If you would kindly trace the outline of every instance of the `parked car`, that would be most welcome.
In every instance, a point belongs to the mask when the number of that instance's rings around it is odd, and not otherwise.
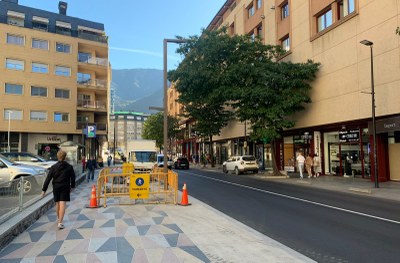
[[[185,157],[179,157],[175,160],[174,164],[174,168],[177,169],[189,169],[189,162],[187,158]]]
[[[163,167],[164,165],[164,155],[162,154],[157,154],[157,166],[159,167]],[[174,163],[168,156],[167,166],[168,164],[168,169],[172,169],[172,167],[174,164]]]
[[[258,173],[259,168],[258,163],[255,157],[251,155],[244,155],[242,156],[233,156],[223,163],[223,167],[222,168],[224,173],[233,172],[237,175],[241,174],[242,173],[250,171],[254,173]]]
[[[5,153],[1,153],[10,160],[16,162],[16,163],[25,164],[29,165],[40,166],[46,169],[48,169],[58,161],[51,160],[47,160],[44,158],[40,156],[27,152],[3,152]]]
[[[24,194],[28,193],[35,187],[39,187],[36,182],[33,176],[43,174],[45,175],[46,169],[38,166],[27,165],[15,163],[4,156],[4,155],[0,154],[0,186],[8,188],[15,186],[19,192],[22,188]],[[24,176],[24,183],[22,187],[20,184],[20,180],[14,180],[19,178]]]

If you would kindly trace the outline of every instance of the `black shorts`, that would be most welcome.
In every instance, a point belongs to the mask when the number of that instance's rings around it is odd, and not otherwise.
[[[70,189],[69,187],[65,187],[63,188],[59,188],[53,189],[53,193],[54,199],[55,202],[64,201],[70,201]]]

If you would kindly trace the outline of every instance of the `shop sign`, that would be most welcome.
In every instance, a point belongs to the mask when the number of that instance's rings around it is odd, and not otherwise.
[[[47,136],[47,141],[52,142],[61,142],[61,138],[60,138],[56,135],[52,135],[54,136]]]
[[[294,135],[293,138],[293,143],[296,144],[309,144],[311,139],[312,139],[312,135],[308,133],[304,133],[306,134],[298,135]]]
[[[320,146],[321,148],[321,132],[317,131],[315,131],[314,134],[314,154],[318,155],[319,156],[321,151]]]
[[[357,129],[353,130],[345,130],[339,131],[339,142],[359,142],[360,136],[359,130]]]
[[[389,118],[381,120],[377,120],[376,123],[376,132],[379,133],[385,133],[393,131],[400,131],[400,117],[392,117],[394,118]],[[370,122],[368,123],[369,133],[372,134],[373,134],[372,129],[372,122]]]

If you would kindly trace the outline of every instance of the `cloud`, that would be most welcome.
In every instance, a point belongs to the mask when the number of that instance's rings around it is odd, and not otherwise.
[[[110,50],[120,51],[127,52],[136,53],[141,54],[148,55],[156,57],[163,58],[163,54],[161,53],[154,52],[146,50],[134,49],[125,48],[113,47],[109,47]],[[168,59],[172,59],[178,61],[179,61],[182,59],[179,57],[168,55]]]

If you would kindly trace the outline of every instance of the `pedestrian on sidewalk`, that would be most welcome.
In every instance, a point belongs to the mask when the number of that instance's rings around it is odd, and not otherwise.
[[[301,152],[298,152],[297,155],[296,159],[298,168],[300,173],[300,176],[303,180],[303,175],[304,165],[305,159]]]
[[[319,155],[317,153],[314,155],[313,162],[313,166],[314,172],[316,177],[319,177],[322,171],[321,167],[321,163]]]
[[[107,159],[107,163],[108,167],[110,167],[112,159],[112,157],[110,154]]]
[[[86,167],[87,171],[88,169],[87,176],[87,182],[89,182],[89,180],[94,180],[94,174],[96,167],[97,169],[97,164],[92,155],[88,161],[87,160]]]
[[[313,176],[312,172],[313,162],[313,156],[312,158],[311,154],[308,154],[306,159],[305,161],[306,169],[308,174],[308,178],[314,177]]]
[[[54,201],[56,206],[56,213],[58,221],[58,229],[64,229],[63,220],[65,214],[66,204],[67,201],[70,201],[70,193],[75,187],[75,175],[73,167],[65,161],[66,153],[65,151],[59,150],[57,156],[58,162],[51,167],[44,182],[41,195],[44,197],[49,184],[52,179]]]

